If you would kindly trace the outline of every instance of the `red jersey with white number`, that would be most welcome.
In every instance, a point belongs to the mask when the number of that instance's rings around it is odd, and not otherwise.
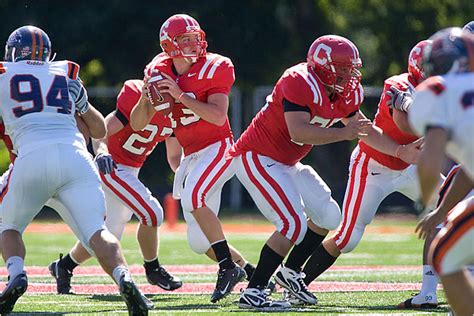
[[[234,67],[230,59],[220,55],[211,53],[207,53],[205,57],[201,57],[190,68],[187,72],[181,75],[176,75],[173,70],[172,59],[163,53],[155,57],[153,61],[145,68],[145,73],[149,75],[154,69],[156,69],[171,76],[182,90],[190,96],[202,102],[207,103],[208,97],[213,94],[220,93],[228,95],[235,80]],[[196,152],[212,144],[227,138],[233,138],[228,118],[223,126],[217,126],[202,119],[191,110],[180,103],[177,102],[172,112],[172,118],[177,122],[177,127],[174,131],[175,136],[183,148],[186,155]]]
[[[121,113],[126,119],[124,126],[120,131],[108,137],[108,150],[115,162],[121,164],[134,167],[141,167],[148,156],[153,150],[159,142],[163,141],[173,133],[173,121],[169,118],[157,112],[142,131],[134,131],[131,127],[129,123],[131,111],[140,98],[143,85],[143,80],[127,80],[117,98],[116,111]]]
[[[16,157],[16,156],[13,152],[13,146],[12,142],[10,138],[5,132],[5,127],[3,123],[3,121],[1,121],[0,124],[0,136],[4,142],[6,147],[9,152],[11,162],[13,163]]]
[[[399,75],[391,77],[385,80],[384,87],[380,101],[378,105],[378,110],[374,120],[374,124],[383,130],[385,134],[391,138],[395,142],[399,144],[407,144],[414,141],[419,137],[403,132],[398,128],[393,120],[392,111],[386,103],[390,98],[386,96],[386,92],[393,86],[402,91],[407,91],[409,87],[414,88],[416,84],[412,77],[407,72]],[[402,170],[408,167],[410,165],[398,158],[383,153],[369,146],[361,140],[359,143],[360,149],[370,157],[385,166],[394,170]]]
[[[286,70],[275,86],[271,95],[267,96],[267,102],[229,152],[229,156],[237,156],[246,151],[252,151],[288,165],[294,165],[307,155],[313,146],[309,144],[302,144],[292,141],[285,121],[283,103],[284,99],[301,107],[301,111],[309,111],[311,118],[310,123],[326,128],[358,111],[363,99],[363,89],[361,85],[346,98],[336,95],[330,100],[325,91],[324,86],[307,63],[301,63]]]

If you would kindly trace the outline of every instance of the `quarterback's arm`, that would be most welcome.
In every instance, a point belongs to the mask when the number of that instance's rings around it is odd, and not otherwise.
[[[160,92],[169,93],[174,98],[191,110],[202,119],[212,124],[219,126],[224,125],[227,119],[227,115],[229,104],[229,99],[227,95],[223,93],[215,93],[208,96],[207,102],[202,102],[184,93],[175,81],[169,76],[163,73],[166,79],[160,81],[157,85],[161,88]]]
[[[399,158],[408,163],[412,164],[417,162],[419,154],[419,144],[416,142],[410,144],[404,145],[400,145],[392,140],[389,136],[384,133],[382,129],[372,124],[370,129],[366,135],[361,135],[360,139],[370,146],[385,154]],[[349,119],[354,120],[362,118],[366,118],[364,114],[360,110],[357,114]]]
[[[103,115],[96,109],[90,104],[88,110],[84,113],[80,115],[84,122],[86,124],[92,138],[99,139],[105,137],[107,132],[105,123]]]
[[[146,127],[146,126],[151,120],[156,112],[153,106],[150,102],[147,96],[148,88],[149,85],[146,77],[144,80],[144,84],[140,98],[137,103],[133,108],[130,115],[130,124],[131,128],[135,131],[139,131]]]
[[[107,138],[110,136],[115,134],[121,130],[124,126],[124,124],[119,120],[115,114],[115,111],[108,114],[105,119],[105,122],[107,130],[106,136],[100,139],[93,139],[93,148],[95,153],[98,154],[102,153],[107,154],[108,152],[108,143]]]
[[[393,108],[392,117],[395,124],[402,132],[407,133],[411,135],[416,135],[415,131],[411,128],[409,123],[408,116],[407,112],[400,111]]]
[[[173,172],[176,172],[176,170],[180,164],[182,155],[182,148],[178,141],[176,137],[168,137],[165,141],[167,157],[168,162]]]
[[[445,157],[444,152],[445,147],[448,141],[448,134],[446,130],[439,128],[431,128],[426,132],[425,139],[425,144],[418,161],[418,174],[421,190],[421,200],[424,205],[428,204],[440,180],[440,174]]]

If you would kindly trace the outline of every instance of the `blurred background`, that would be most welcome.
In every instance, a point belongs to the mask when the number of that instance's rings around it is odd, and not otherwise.
[[[170,16],[177,13],[186,13],[196,18],[206,33],[210,51],[230,57],[235,65],[236,81],[231,96],[230,118],[235,138],[245,129],[255,114],[264,104],[264,100],[283,71],[290,66],[305,60],[307,50],[314,39],[324,34],[336,34],[350,38],[359,49],[363,62],[363,83],[366,93],[366,100],[362,107],[363,112],[372,119],[375,113],[383,82],[387,77],[407,71],[407,57],[411,48],[419,41],[427,38],[439,29],[450,26],[461,26],[474,18],[474,0],[402,0],[394,1],[372,0],[249,0],[153,1],[107,0],[84,1],[36,0],[0,0],[0,10],[3,14],[0,26],[0,40],[5,40],[14,29],[30,23],[41,28],[50,35],[57,60],[68,59],[81,64],[80,75],[86,84],[91,102],[105,115],[114,110],[117,94],[126,79],[142,78],[145,65],[160,51],[158,35],[161,24]],[[312,165],[332,189],[334,196],[341,204],[345,188],[350,153],[356,142],[343,142],[336,144],[316,147],[303,162]],[[140,178],[160,200],[171,190],[173,175],[166,161],[164,145],[159,144],[142,169]],[[258,213],[254,204],[236,178],[224,187],[222,212],[230,214],[239,212]],[[400,195],[393,195],[384,202],[379,211],[402,212],[411,211],[411,203]],[[2,143],[0,157],[0,171],[6,170],[10,161]]]

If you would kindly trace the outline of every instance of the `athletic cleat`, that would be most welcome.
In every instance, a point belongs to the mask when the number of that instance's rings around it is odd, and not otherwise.
[[[306,302],[303,301],[298,298],[289,291],[285,289],[284,288],[283,295],[283,299],[288,302],[293,306],[299,306],[306,305]]]
[[[153,308],[153,303],[144,296],[131,279],[127,279],[123,276],[120,280],[119,285],[120,293],[122,297],[126,303],[128,309],[129,315],[138,316],[143,316],[148,315],[148,310]]]
[[[421,295],[421,293],[418,294],[413,296],[413,297],[406,300],[397,305],[397,308],[402,309],[428,309],[437,308],[438,304],[437,301],[437,297],[435,293],[429,293],[425,295]]]
[[[55,261],[52,262],[48,267],[50,274],[54,277],[56,281],[57,291],[58,294],[74,294],[71,290],[71,279],[73,275],[73,273],[63,268],[59,265],[59,262],[62,258],[62,254],[61,254],[59,259]]]
[[[216,284],[215,289],[211,297],[211,302],[214,303],[228,295],[233,289],[235,285],[244,279],[246,275],[245,271],[239,266],[235,266],[234,268],[222,270],[220,269],[218,272],[218,276]]]
[[[10,313],[13,309],[16,302],[25,292],[28,286],[28,280],[26,275],[27,274],[23,272],[15,277],[12,281],[9,276],[9,281],[6,287],[0,295],[0,314],[2,315]]]
[[[307,304],[311,304],[312,305],[317,303],[317,299],[308,289],[305,284],[303,280],[304,274],[295,271],[282,265],[277,272],[274,277],[277,284],[290,291],[293,295]]]
[[[153,285],[156,285],[165,290],[171,291],[175,290],[179,288],[183,285],[182,281],[178,278],[172,275],[164,268],[164,267],[160,266],[154,270],[150,273],[146,273],[146,277],[149,283]]]
[[[269,295],[276,292],[277,291],[275,282],[274,282],[270,280],[267,285],[266,289],[264,290],[268,291]]]
[[[261,290],[257,288],[248,288],[241,292],[240,298],[238,302],[238,307],[245,309],[257,309],[263,311],[278,311],[285,310],[291,307],[290,303],[286,301],[274,301],[269,298],[266,290]]]

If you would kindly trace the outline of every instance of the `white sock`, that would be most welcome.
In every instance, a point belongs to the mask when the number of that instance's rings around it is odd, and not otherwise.
[[[122,276],[126,278],[126,280],[131,280],[131,276],[129,272],[128,267],[124,266],[118,266],[113,270],[112,274],[114,279],[117,284],[119,284],[120,280],[121,280]]]
[[[421,295],[432,293],[436,296],[437,285],[438,285],[439,280],[437,275],[432,266],[428,265],[423,265],[423,273],[422,286],[420,292]]]
[[[17,256],[13,256],[9,258],[8,258],[6,262],[7,269],[11,280],[12,279],[13,279],[18,275],[24,272],[24,261],[21,257]]]

